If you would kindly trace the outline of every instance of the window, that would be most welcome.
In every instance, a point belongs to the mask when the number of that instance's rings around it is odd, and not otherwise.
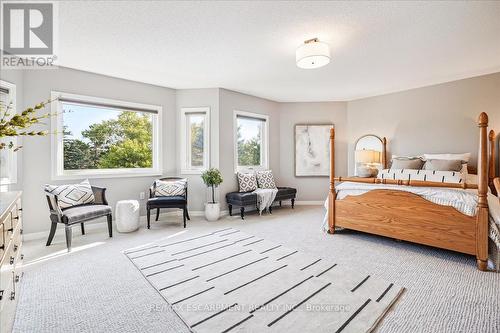
[[[235,162],[236,172],[241,171],[259,169],[268,169],[268,116],[240,111],[234,111],[234,132]]]
[[[52,92],[52,99],[58,98],[52,105],[53,111],[57,116],[53,118],[53,128],[56,132],[53,136],[53,162],[52,175],[54,179],[62,179],[88,177],[104,177],[158,175],[162,173],[161,166],[161,141],[159,127],[161,123],[161,107],[64,93]]]
[[[181,113],[181,172],[184,174],[201,174],[202,171],[209,168],[209,134],[210,110],[207,106],[202,108],[182,108]]]
[[[12,150],[14,149],[0,149],[0,186],[3,185],[15,184],[17,181],[17,153]],[[16,87],[14,84],[0,80],[0,117],[2,117],[7,110],[10,115],[16,114]],[[0,141],[8,145],[11,141],[17,147],[17,137],[6,137],[0,139]]]

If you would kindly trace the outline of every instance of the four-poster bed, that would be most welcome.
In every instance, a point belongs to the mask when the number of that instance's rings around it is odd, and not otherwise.
[[[488,117],[486,113],[481,113],[478,120],[479,133],[478,172],[478,184],[434,182],[430,181],[345,177],[335,177],[335,161],[334,128],[330,134],[330,188],[328,200],[328,232],[334,235],[336,227],[345,228],[455,251],[477,256],[477,267],[481,270],[487,270],[488,248],[488,234],[489,216],[487,194],[488,196],[488,185],[492,185],[495,176],[494,161],[494,132],[487,133]],[[449,189],[477,189],[477,208],[474,216],[467,215],[453,207],[434,203],[408,190],[411,187],[430,188],[434,191]],[[371,189],[362,194],[345,196],[342,200],[338,199],[335,182],[346,182],[380,184],[381,189]],[[383,157],[383,167],[386,168],[386,156]],[[386,150],[384,139],[384,155]]]

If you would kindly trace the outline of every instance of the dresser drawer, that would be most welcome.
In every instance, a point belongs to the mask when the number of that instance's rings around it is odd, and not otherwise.
[[[0,272],[1,276],[1,282],[2,286],[0,288],[0,293],[1,297],[0,302],[0,310],[2,310],[4,306],[5,303],[10,300],[15,298],[14,285],[14,272],[12,271],[2,271]]]
[[[0,223],[0,258],[2,258],[5,251],[8,243],[5,232],[4,225],[3,223]]]
[[[10,269],[13,270],[16,263],[20,258],[19,253],[21,252],[22,240],[22,236],[20,232],[20,228],[16,228],[13,234],[8,238],[7,243],[7,247],[1,259],[0,263],[2,266],[10,266]]]
[[[8,217],[7,222],[7,227],[8,227],[7,231],[12,232],[15,230],[19,223],[21,218],[21,216],[17,210],[13,210],[10,215],[10,222]]]
[[[14,272],[14,264],[15,258],[11,257],[12,251],[12,246],[9,246],[0,264],[0,293],[2,296],[1,303],[3,307],[5,300],[10,298],[11,294],[14,290],[13,288]]]
[[[13,280],[10,280],[10,284],[4,291],[1,298],[0,303],[0,332],[11,332],[12,328],[13,320],[15,313],[17,302],[17,298],[14,289],[14,285]]]

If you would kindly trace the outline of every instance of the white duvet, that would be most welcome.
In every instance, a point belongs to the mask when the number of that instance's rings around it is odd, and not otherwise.
[[[341,200],[348,196],[352,196],[361,195],[372,190],[381,189],[396,190],[409,192],[418,195],[431,202],[441,205],[450,206],[469,216],[476,216],[478,198],[477,190],[471,189],[465,190],[461,189],[426,187],[418,187],[378,184],[370,184],[350,182],[344,182],[336,185],[337,200]],[[500,253],[500,203],[498,198],[492,194],[488,192],[488,199],[490,220],[489,231],[489,237],[496,246],[497,249]],[[324,218],[322,228],[324,231],[328,230],[328,199],[326,199],[325,204],[327,211]]]

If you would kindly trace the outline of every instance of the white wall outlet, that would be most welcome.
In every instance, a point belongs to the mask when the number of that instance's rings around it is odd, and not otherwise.
[[[140,192],[140,195],[139,196],[141,200],[144,200],[145,198],[145,192]]]

